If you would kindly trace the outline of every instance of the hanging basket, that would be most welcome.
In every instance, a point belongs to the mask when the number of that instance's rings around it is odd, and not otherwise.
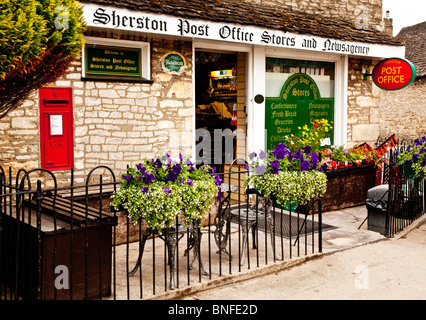
[[[415,179],[416,177],[416,173],[414,169],[412,168],[411,164],[403,164],[403,168],[402,166],[404,177],[407,179]]]

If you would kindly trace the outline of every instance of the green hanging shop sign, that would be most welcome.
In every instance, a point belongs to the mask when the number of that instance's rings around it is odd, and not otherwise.
[[[297,73],[289,77],[284,84],[279,97],[266,97],[265,102],[265,128],[267,129],[266,136],[267,140],[266,147],[268,150],[272,149],[279,143],[285,141],[285,136],[293,134],[297,136],[301,132],[301,128],[306,124],[313,122],[316,119],[327,119],[330,124],[334,119],[334,98],[322,98],[317,84],[309,75],[302,73]],[[330,131],[330,144],[333,144],[333,130]]]
[[[141,67],[141,50],[139,49],[93,45],[86,45],[85,50],[85,74],[88,75],[122,76],[131,77],[141,77],[142,72]]]

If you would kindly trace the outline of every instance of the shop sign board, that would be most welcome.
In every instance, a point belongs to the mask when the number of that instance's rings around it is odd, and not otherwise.
[[[380,88],[386,90],[398,90],[403,88],[407,86],[415,80],[416,74],[416,70],[413,64],[409,61],[405,59],[399,58],[389,58],[383,60],[376,65],[373,71],[372,75],[374,83]]]
[[[87,44],[85,48],[85,74],[88,75],[122,76],[131,77],[141,77],[141,49],[127,48],[111,46],[106,46]]]
[[[285,142],[285,136],[293,134],[297,137],[305,124],[311,123],[317,119],[327,119],[330,123],[334,121],[334,98],[322,98],[318,87],[315,81],[309,75],[302,73],[298,73],[290,76],[286,81],[283,86],[279,97],[266,97],[265,102],[265,123],[267,142],[266,148],[269,150],[275,147],[275,145],[281,142]],[[333,144],[333,130],[330,130],[330,140],[326,145]]]
[[[162,66],[164,71],[174,74],[179,74],[185,66],[186,65],[184,57],[179,53],[177,52],[171,52],[162,57]]]
[[[293,33],[275,29],[269,29],[247,25],[241,25],[230,23],[216,22],[198,19],[185,19],[170,15],[158,14],[131,10],[109,6],[100,6],[96,4],[84,4],[83,14],[88,26],[92,27],[141,32],[171,36],[205,40],[217,40],[252,45],[258,45],[281,48],[289,48],[329,53],[376,57],[404,56],[405,46],[393,46],[341,40],[325,37]]]

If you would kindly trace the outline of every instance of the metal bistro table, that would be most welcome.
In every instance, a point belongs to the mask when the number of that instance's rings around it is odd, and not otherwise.
[[[220,204],[219,207],[218,213],[215,219],[215,224],[216,228],[214,232],[215,240],[219,250],[229,255],[226,249],[230,235],[231,222],[239,224],[243,232],[242,237],[243,241],[242,252],[240,259],[240,265],[243,265],[245,251],[248,239],[248,235],[251,231],[253,235],[253,247],[256,248],[255,234],[258,222],[262,219],[266,220],[266,230],[273,230],[274,226],[271,211],[274,203],[270,200],[256,195],[256,203],[251,205],[247,208],[231,208],[229,186],[225,186],[225,192],[229,192]],[[271,238],[271,244],[274,248],[275,240],[273,232],[270,232]],[[246,195],[253,194],[257,192],[253,189],[247,189]],[[275,258],[282,261],[282,257],[275,253]],[[231,185],[231,191],[236,191],[237,187]]]
[[[197,257],[200,264],[200,267],[204,275],[209,275],[209,273],[204,267],[199,254],[200,251],[201,233],[199,225],[194,224],[187,228],[181,222],[175,223],[170,227],[164,228],[160,234],[159,234],[157,230],[148,228],[144,231],[143,235],[139,243],[139,255],[136,264],[133,269],[129,272],[128,276],[133,276],[137,271],[141,265],[145,244],[149,236],[153,235],[153,236],[157,235],[161,240],[165,241],[168,252],[168,264],[170,268],[170,289],[175,289],[174,275],[175,263],[175,253],[179,241],[189,232],[188,246],[184,253],[185,257],[191,249],[194,249],[194,255],[189,267],[191,269],[194,262]]]

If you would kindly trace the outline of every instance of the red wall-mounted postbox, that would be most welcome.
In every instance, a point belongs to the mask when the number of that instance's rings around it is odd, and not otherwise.
[[[72,168],[74,164],[73,123],[72,88],[54,87],[39,88],[40,110],[41,167],[52,171],[57,170],[68,170]]]

